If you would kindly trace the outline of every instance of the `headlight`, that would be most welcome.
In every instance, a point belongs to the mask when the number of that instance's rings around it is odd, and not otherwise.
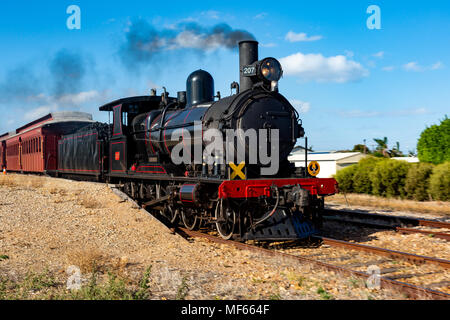
[[[278,81],[281,77],[283,72],[282,69],[281,64],[276,59],[272,58],[267,58],[263,60],[260,66],[260,74],[264,80],[266,80],[270,82],[273,81]]]

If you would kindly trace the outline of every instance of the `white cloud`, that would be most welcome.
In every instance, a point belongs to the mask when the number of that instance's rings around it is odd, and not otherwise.
[[[344,52],[347,57],[350,58],[354,57],[354,53],[353,51],[345,50]]]
[[[391,117],[399,117],[415,115],[421,115],[430,113],[429,109],[422,107],[417,108],[413,108],[401,109],[385,112],[386,111],[378,111],[354,110],[339,112],[340,116],[351,118],[361,118],[384,117],[388,116]]]
[[[310,103],[295,99],[294,99],[289,100],[289,101],[299,113],[307,113],[310,109]]]
[[[444,66],[442,62],[439,61],[437,62],[431,66],[431,70],[435,70],[443,68],[443,66]]]
[[[48,105],[40,106],[34,109],[27,111],[24,115],[24,119],[28,121],[34,120],[48,114],[48,113],[53,112],[58,110],[58,108],[56,104],[50,104],[52,105]]]
[[[443,63],[439,61],[435,63],[430,66],[422,66],[417,63],[419,62],[413,61],[415,62],[410,62],[406,64],[403,65],[403,69],[407,71],[421,72],[426,71],[432,70],[436,70],[440,69],[444,67]]]
[[[254,19],[261,19],[265,18],[268,14],[269,13],[263,12],[261,13],[260,13],[255,16],[254,15]]]
[[[90,91],[85,92],[81,92],[74,94],[69,94],[61,96],[58,100],[61,103],[71,104],[75,105],[79,105],[90,101],[94,101],[104,96],[105,95],[98,92],[99,91],[92,90]]]
[[[202,17],[203,16],[207,16],[205,17],[216,20],[219,19],[219,12],[214,10],[207,10],[209,11],[205,11],[201,12]]]
[[[23,118],[28,121],[36,119],[49,113],[54,112],[59,110],[78,109],[82,104],[90,102],[99,102],[108,98],[108,92],[106,91],[99,92],[95,90],[90,91],[81,92],[73,94],[67,94],[60,97],[57,97],[41,93],[37,95],[27,97],[27,100],[34,103],[38,105],[36,108],[28,110],[23,114]]]
[[[382,70],[384,71],[388,71],[389,72],[394,70],[395,68],[395,66],[385,66],[387,67],[383,67]]]
[[[322,39],[322,36],[320,35],[312,36],[308,37],[306,33],[296,33],[292,31],[290,31],[286,34],[285,39],[286,40],[290,42],[297,42],[312,41],[316,41]]]
[[[378,52],[372,55],[374,57],[379,58],[383,58],[384,56],[384,51],[379,51],[381,52]]]
[[[71,94],[67,94],[57,97],[51,95],[47,95],[43,93],[36,95],[31,95],[27,97],[27,101],[34,102],[42,104],[44,103],[48,105],[54,104],[69,105],[69,106],[78,105],[88,102],[93,101],[98,101],[107,97],[107,91],[99,92],[95,90],[87,91]]]
[[[408,71],[421,72],[433,70],[443,69],[444,65],[441,61],[438,61],[430,66],[422,66],[416,61],[412,61],[407,63],[402,66],[404,70]]]
[[[410,62],[406,64],[403,65],[403,68],[407,71],[412,71],[416,72],[423,71],[423,67],[419,66],[417,62],[415,60],[414,62]]]
[[[342,83],[352,81],[356,81],[368,76],[369,72],[359,63],[349,59],[342,55],[333,56],[329,57],[325,57],[321,54],[304,54],[299,52],[299,53],[294,54],[280,59],[285,75],[290,76],[297,76],[302,79],[320,82],[333,82]]]
[[[275,43],[265,43],[267,44],[262,43],[258,45],[262,46],[260,47],[265,47],[269,48],[271,47],[275,47],[278,45]]]

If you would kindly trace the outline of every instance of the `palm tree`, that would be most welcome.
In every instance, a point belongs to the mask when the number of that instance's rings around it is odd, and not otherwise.
[[[390,151],[391,155],[395,157],[395,156],[400,157],[398,156],[403,156],[403,154],[400,150],[400,143],[398,142],[396,142],[396,146],[391,150]]]
[[[377,143],[376,150],[381,153],[385,157],[390,157],[388,148],[387,143],[388,145],[388,138],[386,137],[382,138],[384,139],[380,139],[374,138],[373,140]]]

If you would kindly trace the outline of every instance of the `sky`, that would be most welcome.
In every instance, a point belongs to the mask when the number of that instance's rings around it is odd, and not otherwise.
[[[285,72],[279,83],[279,90],[298,110],[310,144],[316,150],[333,150],[352,149],[354,145],[365,142],[370,148],[375,145],[373,138],[388,137],[390,148],[398,141],[403,152],[415,150],[420,133],[428,126],[439,123],[450,111],[450,2],[446,1],[244,1],[101,1],[48,1],[2,0],[0,8],[0,40],[3,45],[0,54],[0,133],[11,131],[36,118],[53,111],[77,110],[92,113],[96,121],[108,121],[107,113],[97,111],[100,105],[122,97],[148,94],[153,86],[160,93],[164,85],[172,96],[185,89],[186,77],[198,68],[210,72],[215,81],[215,89],[224,96],[229,95],[231,82],[239,80],[237,41],[244,38],[255,38],[260,44],[259,57],[275,56],[281,63]],[[80,10],[79,29],[75,28],[74,11],[66,9],[75,4]],[[380,11],[368,10],[374,4]]]

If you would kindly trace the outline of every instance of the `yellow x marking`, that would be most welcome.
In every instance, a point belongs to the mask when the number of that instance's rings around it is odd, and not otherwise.
[[[232,180],[237,176],[238,176],[243,180],[247,179],[246,178],[245,174],[241,171],[244,167],[245,166],[245,162],[241,162],[239,165],[235,165],[233,162],[229,162],[229,165],[232,170],[233,168],[233,171],[230,177],[231,181]]]

